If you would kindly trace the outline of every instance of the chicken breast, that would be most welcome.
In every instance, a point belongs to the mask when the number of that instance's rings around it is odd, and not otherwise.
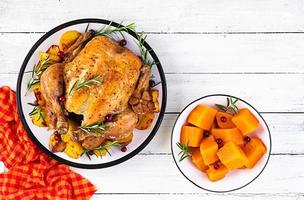
[[[125,110],[128,106],[128,101],[136,86],[140,73],[140,69],[142,65],[141,60],[132,52],[126,48],[120,46],[114,41],[104,36],[96,36],[90,41],[70,63],[66,63],[64,69],[65,92],[66,96],[65,108],[69,111],[83,116],[83,120],[82,125],[88,125],[103,121],[105,116],[108,114],[116,114]],[[97,76],[101,81],[101,83],[93,83],[79,89],[75,89],[79,84],[91,79]]]

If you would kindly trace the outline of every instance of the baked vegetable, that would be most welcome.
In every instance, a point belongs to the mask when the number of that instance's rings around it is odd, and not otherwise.
[[[244,142],[242,133],[236,128],[225,129],[213,128],[211,132],[213,136],[217,139],[223,139],[221,140],[225,143],[224,144],[231,141],[239,145],[242,145]]]
[[[203,130],[199,128],[191,126],[183,126],[181,132],[180,138],[180,142],[182,145],[186,145],[190,147],[199,147],[202,139],[203,137]]]
[[[213,182],[217,181],[224,178],[225,176],[229,171],[222,163],[218,162],[210,166],[208,170],[206,172],[209,179],[210,180]]]
[[[194,148],[196,149],[192,150],[192,158],[191,156],[192,161],[194,164],[200,171],[205,172],[208,168],[208,167],[204,162],[202,155],[201,157],[200,149],[198,148]]]
[[[220,128],[226,128],[224,129],[230,128],[234,128],[235,126],[232,122],[231,120],[233,116],[234,115],[232,115],[228,113],[223,112],[219,112],[216,114],[216,118],[217,124],[219,127]]]
[[[71,140],[66,143],[66,147],[64,151],[69,157],[76,159],[80,157],[83,153],[83,151],[84,151],[82,147],[78,142],[75,142]]]
[[[138,122],[136,126],[136,129],[143,130],[148,129],[151,125],[153,123],[154,117],[154,113],[147,113],[143,114],[139,114],[138,117]]]
[[[205,164],[208,165],[209,165],[217,161],[218,159],[217,153],[218,149],[218,145],[215,141],[214,137],[210,135],[209,137],[203,139],[200,145],[200,152],[203,158]]]
[[[266,148],[264,144],[261,139],[254,137],[252,138],[251,138],[249,142],[244,146],[243,150],[248,160],[247,164],[246,162],[246,167],[249,168],[253,168],[256,164],[266,152]]]
[[[64,52],[68,50],[68,48],[72,46],[73,44],[78,38],[81,34],[81,33],[75,30],[72,30],[68,31],[62,34],[62,35],[59,41],[59,46],[60,50]]]
[[[243,134],[243,135],[247,135],[253,132],[260,127],[259,122],[255,116],[246,108],[242,108],[244,109],[240,109],[238,113],[234,116],[233,115],[232,121],[235,125]]]
[[[188,117],[187,122],[192,124],[200,128],[205,130],[209,130],[211,128],[215,118],[216,113],[219,112],[215,109],[204,105],[198,105],[192,110]]]

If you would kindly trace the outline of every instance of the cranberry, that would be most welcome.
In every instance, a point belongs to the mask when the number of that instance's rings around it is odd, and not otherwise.
[[[127,151],[127,147],[125,146],[124,145],[121,149],[122,152],[126,152]]]
[[[91,29],[89,31],[91,35],[95,35],[96,31],[97,30]]]
[[[65,55],[63,51],[60,51],[56,54],[62,59],[63,59]]]
[[[88,153],[89,155],[93,155],[95,153],[93,152],[95,151],[92,150],[88,151]]]
[[[247,143],[250,142],[251,138],[249,136],[245,136],[243,140]]]
[[[59,132],[58,134],[57,130],[54,134],[54,138],[56,141],[60,141],[61,140],[61,136]]]
[[[216,138],[216,143],[217,143],[219,148],[221,148],[223,145],[223,140],[219,138],[217,140]]]
[[[119,41],[119,45],[122,46],[126,46],[127,42],[125,39],[123,39]]]
[[[34,102],[35,105],[38,105],[38,101],[36,99]]]
[[[206,138],[210,136],[210,132],[209,131],[205,131],[203,134],[204,137]]]
[[[149,83],[150,88],[153,88],[156,84],[154,80],[150,80]]]
[[[59,102],[63,104],[66,100],[65,96],[59,96],[58,98]]]
[[[213,166],[215,170],[219,169],[220,168],[219,164],[215,163]]]
[[[226,121],[227,123],[227,118],[223,116],[220,118],[221,122],[225,123]]]
[[[113,115],[111,114],[109,114],[105,116],[105,121],[108,122],[112,122],[113,120]]]

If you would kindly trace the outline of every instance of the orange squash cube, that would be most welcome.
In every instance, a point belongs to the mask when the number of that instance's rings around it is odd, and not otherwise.
[[[199,148],[195,148],[192,152],[192,161],[197,168],[201,171],[204,172],[208,169],[208,168],[207,164],[206,166],[201,155],[200,150]]]
[[[241,145],[245,142],[243,141],[243,137],[242,133],[236,128],[224,129],[218,129],[214,128],[211,130],[211,134],[217,139],[219,138],[223,140],[224,143],[230,142],[230,141],[235,143],[239,145]]]
[[[247,135],[252,132],[259,128],[260,125],[258,120],[257,119],[247,108],[242,108],[244,109],[240,109],[238,113],[231,119],[232,121],[235,125],[243,134],[243,135]]]
[[[254,137],[255,138],[251,138],[251,140],[244,146],[243,150],[248,160],[247,164],[246,162],[246,167],[249,168],[253,168],[256,164],[266,152],[266,148],[263,142],[258,138]]]
[[[244,166],[247,164],[247,157],[239,146],[232,142],[227,142],[217,153],[217,155],[220,161],[230,170],[232,170],[243,167]]]
[[[199,128],[191,126],[183,126],[181,132],[180,138],[180,142],[182,145],[186,145],[190,147],[199,147],[202,139],[203,137],[203,130]]]
[[[208,165],[209,165],[217,161],[218,159],[217,153],[218,149],[218,145],[215,140],[213,136],[210,135],[210,136],[202,140],[201,144],[200,145],[200,152],[203,158],[205,164]]]
[[[209,168],[206,172],[209,179],[210,180],[214,182],[224,178],[225,176],[229,171],[224,165],[219,162],[216,163],[217,167],[213,166],[216,164],[210,166]]]
[[[212,127],[216,114],[218,112],[216,109],[203,105],[198,105],[192,110],[188,117],[187,122],[201,128],[201,129],[208,130]]]
[[[218,112],[216,115],[216,119],[217,123],[220,128],[226,128],[224,129],[230,128],[234,128],[235,126],[232,122],[231,120],[233,116],[234,115],[232,115],[228,113],[222,112]]]

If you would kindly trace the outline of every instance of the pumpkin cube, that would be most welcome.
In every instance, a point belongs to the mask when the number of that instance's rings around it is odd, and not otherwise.
[[[230,128],[234,128],[235,126],[232,122],[231,120],[233,116],[234,115],[232,115],[228,113],[222,112],[218,112],[216,115],[216,119],[217,123],[220,128],[226,128],[224,129]]]
[[[230,170],[231,170],[243,167],[244,166],[247,164],[247,160],[246,156],[242,150],[239,146],[232,142],[227,142],[217,153],[217,155],[220,161]]]
[[[218,145],[215,140],[213,136],[206,137],[208,138],[203,139],[200,145],[200,151],[203,158],[205,164],[208,165],[209,165],[217,161],[218,159],[217,153],[218,149]]]
[[[182,145],[186,145],[190,147],[199,147],[202,139],[203,137],[203,130],[197,127],[189,126],[183,126],[181,132],[180,138],[180,142]]]
[[[231,119],[232,121],[235,125],[243,134],[243,135],[247,135],[252,132],[259,128],[259,122],[255,116],[246,108],[242,108],[244,109],[240,109],[238,113]]]
[[[200,152],[200,149],[198,148],[194,148],[196,149],[192,150],[192,161],[194,164],[200,171],[205,172],[208,168],[208,167],[204,162]]]
[[[215,109],[204,105],[198,105],[192,110],[188,117],[187,122],[201,128],[201,129],[208,130],[212,127],[215,117],[216,113],[219,112]]]
[[[208,170],[206,172],[209,179],[210,180],[214,182],[224,178],[225,176],[229,171],[222,163],[218,162],[210,166]]]
[[[226,129],[221,129],[213,128],[211,131],[212,135],[217,139],[222,139],[224,143],[230,142],[230,141],[235,143],[239,145],[242,145],[244,143],[243,140],[243,136],[241,132],[236,128]]]
[[[264,144],[259,138],[254,137],[244,146],[243,150],[248,160],[247,164],[246,162],[246,167],[251,168],[253,168],[256,164],[266,152],[266,148]]]

